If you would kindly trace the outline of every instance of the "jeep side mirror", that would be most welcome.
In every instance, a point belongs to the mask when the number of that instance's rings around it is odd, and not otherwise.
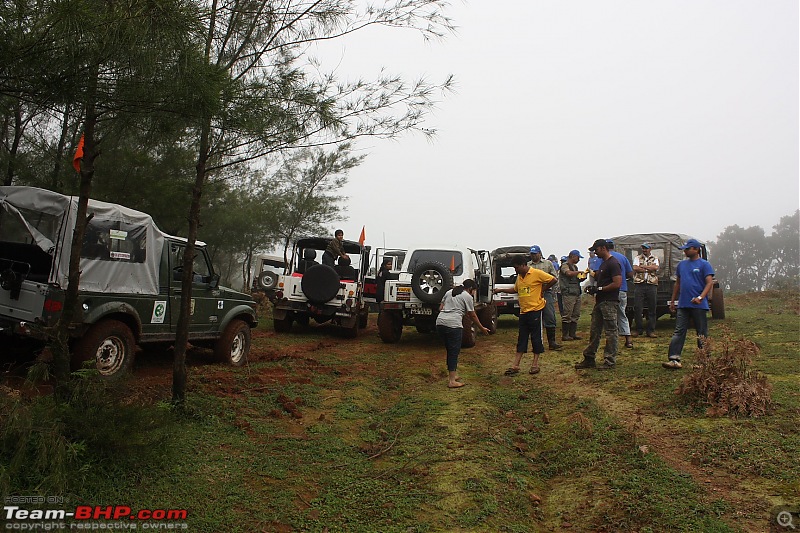
[[[220,276],[219,274],[213,274],[209,283],[209,288],[214,289],[218,288],[219,284]]]

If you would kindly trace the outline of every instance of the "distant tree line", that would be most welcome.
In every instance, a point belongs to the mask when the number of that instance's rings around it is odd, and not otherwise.
[[[726,289],[735,292],[746,292],[779,289],[800,289],[800,209],[792,215],[782,217],[777,225],[773,226],[772,235],[766,235],[764,229],[758,226],[743,228],[737,225],[728,226],[717,238],[716,242],[708,242],[713,254],[712,262],[718,278]]]

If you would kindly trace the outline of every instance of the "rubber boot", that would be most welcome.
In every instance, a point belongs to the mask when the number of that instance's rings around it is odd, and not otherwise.
[[[577,331],[578,324],[576,323],[571,323],[570,326],[570,336],[575,340],[582,340],[582,337],[578,336]]]
[[[549,348],[551,350],[559,350],[563,347],[556,343],[556,327],[551,327],[546,329],[547,336]]]
[[[575,340],[571,337],[570,332],[570,323],[566,323],[562,322],[562,342],[565,342]]]

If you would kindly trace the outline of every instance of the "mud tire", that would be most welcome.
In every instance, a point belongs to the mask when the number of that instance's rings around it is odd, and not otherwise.
[[[382,341],[390,344],[398,342],[401,338],[403,325],[402,322],[402,316],[397,312],[382,310],[378,316],[378,327],[379,335]]]
[[[214,345],[214,359],[220,362],[226,363],[238,367],[242,366],[247,362],[251,341],[251,335],[250,326],[247,322],[237,319],[233,319],[228,325],[221,336]]]
[[[712,319],[725,319],[725,309],[723,289],[720,287],[714,287],[712,290],[710,305]]]
[[[412,273],[411,284],[412,290],[417,297],[424,303],[433,304],[439,303],[442,299],[446,291],[453,287],[453,275],[445,265],[432,261],[419,264]]]
[[[121,321],[109,319],[96,323],[76,342],[71,360],[72,369],[76,370],[82,367],[85,361],[94,360],[96,368],[103,378],[111,380],[119,379],[129,373],[133,363],[135,347],[135,340],[131,329]]]

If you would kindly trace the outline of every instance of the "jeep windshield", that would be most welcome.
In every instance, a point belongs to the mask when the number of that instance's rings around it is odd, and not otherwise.
[[[436,262],[446,266],[452,273],[455,277],[463,273],[463,260],[461,252],[457,251],[435,250],[417,250],[413,252],[408,265],[408,272],[414,272],[418,265],[429,262]]]

